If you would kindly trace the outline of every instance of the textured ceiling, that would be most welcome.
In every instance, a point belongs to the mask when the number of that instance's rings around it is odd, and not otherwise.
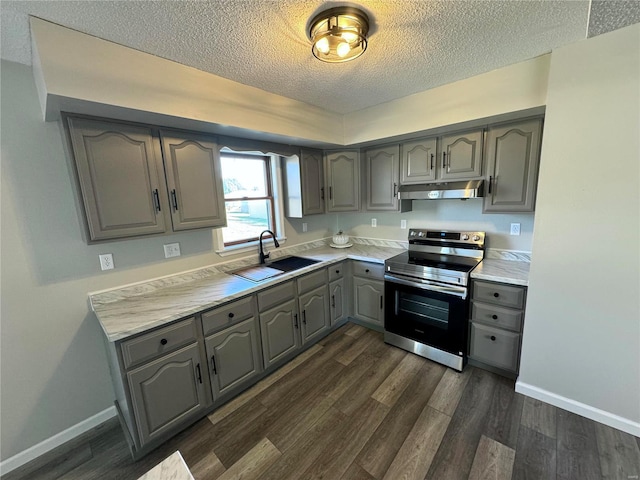
[[[340,113],[354,111],[532,58],[586,37],[589,1],[469,1],[392,0],[362,1],[358,5],[369,14],[373,27],[367,52],[360,58],[346,64],[325,64],[312,57],[306,31],[309,18],[328,7],[352,3],[303,0],[137,1],[0,1],[2,58],[26,64],[31,62],[28,14],[105,39],[206,71],[239,82]]]

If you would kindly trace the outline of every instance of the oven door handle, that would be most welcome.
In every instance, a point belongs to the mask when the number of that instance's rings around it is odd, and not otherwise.
[[[459,297],[463,300],[467,298],[467,288],[454,286],[447,286],[431,282],[427,280],[413,278],[409,280],[409,279],[402,278],[385,274],[383,278],[387,281],[394,283],[413,287]]]

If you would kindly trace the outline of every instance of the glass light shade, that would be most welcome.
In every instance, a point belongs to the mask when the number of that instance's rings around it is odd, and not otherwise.
[[[358,9],[350,7],[335,7],[319,14],[310,22],[309,35],[313,45],[312,52],[315,57],[324,62],[337,63],[352,60],[360,56],[367,49],[367,36],[369,28],[369,21],[365,13]]]

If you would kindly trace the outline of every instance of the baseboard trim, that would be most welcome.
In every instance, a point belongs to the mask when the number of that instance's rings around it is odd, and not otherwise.
[[[0,475],[4,475],[20,467],[69,441],[116,416],[116,410],[114,405],[104,410],[31,447],[1,462],[0,463]]]
[[[571,399],[523,382],[517,380],[515,388],[516,392],[545,402],[555,406],[590,419],[620,430],[635,436],[640,437],[640,423],[631,420],[591,406]]]

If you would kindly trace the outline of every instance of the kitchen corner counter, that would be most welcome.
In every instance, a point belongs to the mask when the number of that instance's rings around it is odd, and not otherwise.
[[[471,279],[485,280],[521,286],[528,286],[529,269],[530,263],[521,261],[517,261],[494,259],[484,259],[471,273]]]
[[[372,245],[356,243],[350,248],[338,249],[332,248],[322,243],[317,243],[311,248],[292,247],[281,252],[272,249],[274,259],[292,255],[319,260],[316,264],[290,272],[256,283],[231,275],[230,272],[257,263],[254,258],[239,260],[204,268],[195,272],[181,274],[136,285],[90,295],[91,306],[109,342],[114,342],[168,323],[206,310],[330,265],[337,262],[349,259],[380,263],[405,251],[398,245]]]

